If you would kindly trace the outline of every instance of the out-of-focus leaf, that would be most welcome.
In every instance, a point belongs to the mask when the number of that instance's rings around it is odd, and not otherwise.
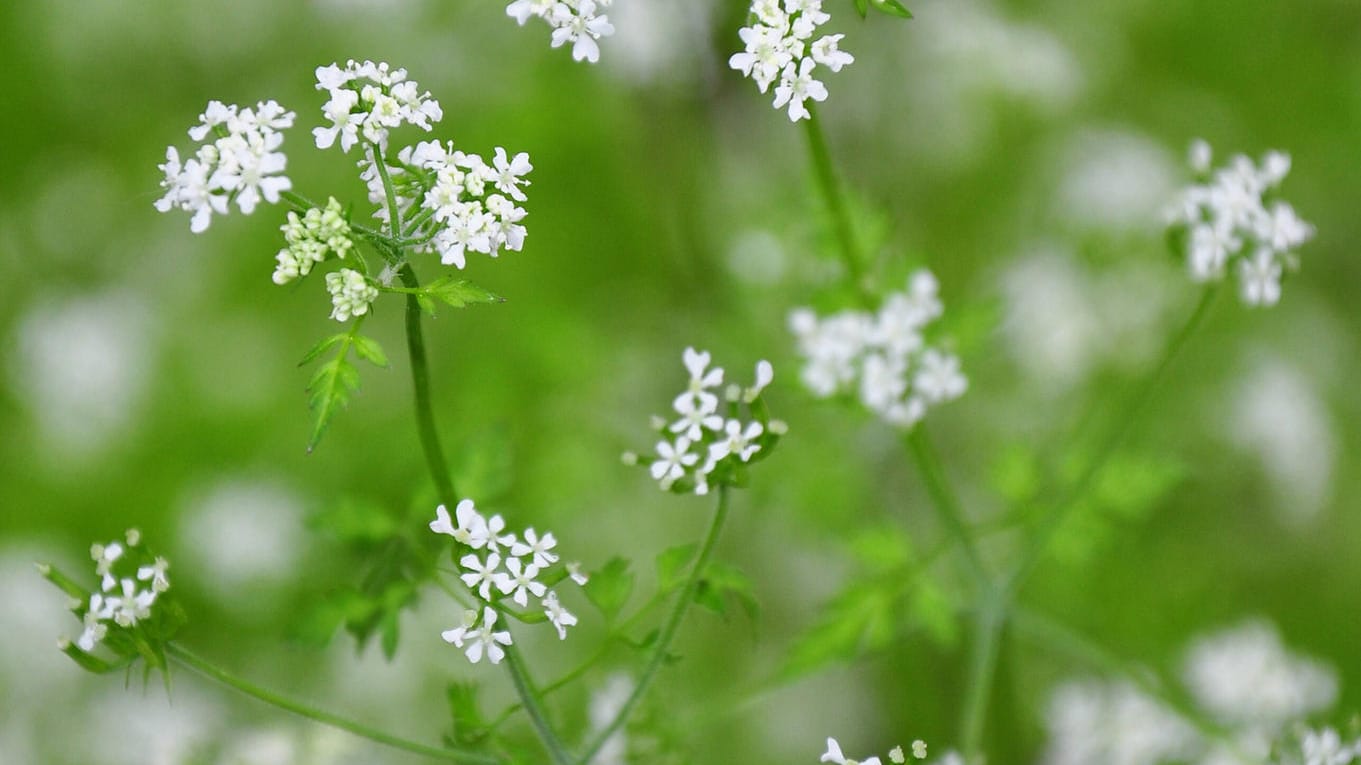
[[[729,599],[735,600],[752,620],[756,619],[759,609],[750,579],[742,572],[733,566],[715,561],[711,561],[706,568],[696,593],[696,602],[705,607],[726,618],[728,613],[727,606]]]
[[[656,560],[657,579],[659,590],[664,592],[679,586],[684,580],[682,574],[688,564],[694,557],[699,545],[690,543],[669,548],[660,553]]]
[[[867,652],[883,648],[895,634],[896,611],[899,606],[896,584],[892,587],[868,582],[856,582],[832,601],[816,624],[796,640],[781,669],[781,675],[788,679],[812,672],[834,662],[851,660]]]
[[[314,514],[309,520],[309,525],[316,530],[329,535],[346,544],[368,545],[387,540],[400,533],[397,521],[387,509],[375,503],[353,498],[343,498],[331,506]]]
[[[626,558],[614,557],[601,569],[592,573],[584,589],[589,600],[609,619],[613,619],[628,600],[634,585],[634,575],[629,569],[630,563]]]
[[[477,498],[478,503],[491,503],[504,496],[511,488],[513,476],[513,453],[512,444],[506,428],[497,426],[483,429],[469,435],[455,457],[452,472],[456,483],[463,495]]]
[[[959,636],[959,627],[956,607],[948,595],[934,581],[922,575],[916,582],[909,600],[908,612],[908,625],[920,625],[925,631],[938,645],[948,648],[955,646]]]
[[[850,550],[856,561],[867,571],[874,573],[904,568],[913,558],[913,549],[910,540],[901,528],[892,524],[883,524],[858,530],[849,543]]]
[[[474,683],[450,683],[446,692],[450,713],[452,734],[449,743],[464,747],[474,745],[484,740],[487,735],[487,723],[481,713],[478,701],[478,686]]]

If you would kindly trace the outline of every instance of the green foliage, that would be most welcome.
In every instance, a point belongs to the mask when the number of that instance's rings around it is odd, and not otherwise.
[[[857,12],[862,19],[867,17],[869,6],[869,0],[854,0],[855,7]]]
[[[291,634],[297,641],[314,646],[326,645],[339,627],[343,628],[355,638],[360,649],[377,634],[385,657],[392,659],[400,644],[400,614],[416,603],[422,586],[436,575],[435,567],[437,538],[426,531],[424,520],[429,502],[424,498],[417,499],[405,512],[396,513],[379,504],[347,497],[318,512],[310,519],[311,525],[339,545],[353,560],[359,574],[358,583],[308,598],[309,605],[302,609],[292,625]]]
[[[888,15],[894,16],[907,19],[913,18],[912,13],[898,0],[869,0],[870,4],[876,9]]]
[[[1081,565],[1089,562],[1109,544],[1112,537],[1123,527],[1146,519],[1152,512],[1186,476],[1185,466],[1174,457],[1164,454],[1122,452],[1114,455],[1097,475],[1086,496],[1075,505],[1054,539],[1054,548],[1057,557],[1071,565]],[[1069,469],[1074,471],[1080,462],[1075,460]]]
[[[739,604],[750,619],[755,620],[759,610],[750,579],[742,572],[734,566],[716,561],[710,561],[699,583],[695,596],[696,603],[727,619],[728,613],[728,602],[733,601]]]
[[[354,339],[354,346],[357,356],[381,368],[389,367],[388,359],[381,346],[377,341],[364,336],[356,335]]]
[[[434,316],[436,303],[438,301],[454,308],[461,308],[477,304],[488,304],[505,302],[505,298],[496,295],[466,280],[451,276],[444,276],[414,292],[418,301],[427,314]]]
[[[896,632],[896,614],[897,600],[895,588],[881,583],[856,583],[844,590],[824,609],[821,617],[813,627],[796,639],[785,660],[779,674],[786,681],[819,670],[834,662],[852,660],[865,653],[882,649],[889,644]]]
[[[589,580],[584,589],[589,600],[610,620],[614,619],[627,601],[633,590],[635,577],[630,570],[630,561],[620,557],[614,557],[608,561],[603,568],[590,574]]]
[[[479,687],[473,682],[455,682],[448,685],[446,692],[451,724],[451,733],[445,739],[449,745],[466,748],[472,748],[486,741],[490,732],[488,724],[481,713],[478,698]]]
[[[699,547],[698,543],[689,543],[668,548],[658,555],[656,563],[658,590],[663,593],[680,586],[684,580],[684,573],[688,565],[694,558]]]

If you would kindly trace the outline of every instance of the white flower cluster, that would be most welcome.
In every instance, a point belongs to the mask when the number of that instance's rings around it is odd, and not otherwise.
[[[391,69],[387,63],[357,62],[350,60],[343,69],[335,64],[316,68],[317,89],[328,91],[330,99],[323,107],[323,113],[332,125],[313,129],[317,148],[327,149],[339,140],[342,151],[347,153],[361,139],[382,149],[386,148],[389,131],[404,124],[413,125],[430,132],[432,122],[439,122],[444,116],[440,105],[428,92],[421,92],[416,82],[407,79],[406,69]]]
[[[512,644],[511,632],[495,630],[499,615],[496,603],[506,598],[524,609],[533,597],[561,638],[565,639],[568,627],[577,624],[577,617],[563,607],[557,596],[542,579],[549,568],[559,561],[559,555],[553,551],[558,543],[551,532],[540,535],[531,527],[525,531],[522,539],[511,533],[505,533],[505,521],[499,514],[487,518],[478,512],[472,499],[464,499],[457,505],[453,519],[443,504],[436,509],[436,519],[429,524],[432,531],[450,536],[468,552],[458,559],[464,572],[460,577],[469,591],[482,601],[480,608],[466,610],[460,626],[442,633],[443,640],[462,648],[471,663],[478,663],[484,655],[495,665],[504,658],[504,647]],[[578,585],[586,585],[587,579],[577,563],[567,563],[564,574]]]
[[[101,582],[100,591],[92,594],[82,617],[84,629],[74,644],[88,654],[107,636],[110,622],[122,628],[132,628],[140,621],[149,617],[159,595],[170,588],[167,573],[170,564],[162,557],[157,557],[150,563],[127,570],[122,576],[115,572],[115,567],[124,568],[129,560],[128,553],[140,545],[140,533],[132,528],[125,533],[125,544],[114,540],[106,545],[96,544],[91,547],[90,554]]]
[[[799,351],[806,361],[800,377],[815,396],[825,398],[857,389],[861,403],[892,425],[909,429],[922,419],[929,407],[959,398],[967,390],[967,380],[961,372],[957,356],[927,345],[922,331],[943,312],[936,279],[929,271],[921,270],[910,277],[908,291],[890,294],[876,313],[848,310],[820,319],[812,309],[804,308],[793,310],[788,321],[797,338]]]
[[[1295,250],[1313,237],[1315,228],[1300,218],[1290,204],[1272,196],[1289,172],[1292,163],[1288,154],[1276,151],[1267,152],[1259,165],[1244,155],[1233,156],[1228,165],[1211,173],[1211,149],[1204,141],[1194,142],[1189,161],[1200,182],[1185,189],[1167,216],[1173,231],[1180,239],[1193,282],[1218,282],[1231,268],[1237,276],[1241,301],[1250,306],[1274,306],[1280,299],[1282,272],[1299,268]]]
[[[331,318],[341,322],[347,321],[353,317],[366,314],[371,304],[378,296],[379,290],[371,284],[365,275],[353,269],[344,268],[326,275],[326,285],[332,299],[333,308]]]
[[[761,394],[773,379],[773,368],[767,360],[756,364],[754,384],[746,389],[732,383],[723,390],[724,369],[710,366],[711,354],[686,347],[682,359],[690,377],[687,389],[675,398],[672,405],[677,419],[654,418],[654,425],[664,438],[655,445],[657,457],[649,466],[651,476],[660,483],[661,489],[703,495],[708,493],[712,484],[733,481],[741,467],[764,457],[788,427],[781,421],[768,419]],[[751,420],[740,419],[740,404],[747,404]],[[638,464],[638,455],[626,453],[624,457],[627,464]],[[724,413],[720,413],[720,391],[726,399]]]
[[[812,77],[816,67],[822,65],[834,72],[855,61],[852,55],[838,49],[842,34],[825,35],[812,42],[816,29],[831,17],[822,10],[822,0],[753,0],[750,11],[752,23],[738,31],[746,49],[730,56],[729,65],[755,81],[762,94],[778,79],[773,106],[778,110],[787,106],[790,120],[797,121],[811,116],[805,104],[809,98],[822,103],[828,95],[825,85]]]
[[[438,253],[442,263],[462,269],[466,264],[465,252],[472,251],[496,257],[503,248],[510,251],[522,250],[527,229],[520,223],[528,213],[517,204],[527,199],[522,187],[531,184],[525,177],[533,168],[526,153],[509,156],[504,148],[496,147],[491,164],[478,155],[454,150],[452,144],[429,141],[403,149],[398,156],[399,164],[394,173],[394,183],[409,195],[399,199],[399,206],[411,207],[417,198],[426,222],[414,236],[423,242],[417,250]],[[375,190],[371,181],[371,200]],[[381,180],[377,188],[381,198]]]
[[[165,176],[160,185],[166,192],[154,205],[161,213],[176,209],[192,212],[191,231],[199,234],[208,228],[212,214],[226,215],[233,200],[243,214],[251,214],[262,198],[270,203],[278,203],[281,192],[291,189],[291,182],[283,173],[286,167],[286,156],[279,150],[283,142],[281,130],[292,126],[296,115],[271,100],[259,103],[252,109],[210,101],[197,126],[189,129],[189,138],[201,143],[193,157],[182,162],[177,149],[171,145],[166,151],[166,162],[158,166]]]
[[[1320,729],[1307,729],[1300,740],[1300,759],[1289,759],[1284,761],[1290,765],[1350,765],[1361,761],[1361,737],[1345,743],[1341,735],[1334,728],[1326,727]]]
[[[1211,741],[1175,711],[1130,684],[1119,682],[1083,681],[1065,683],[1055,692],[1046,718],[1051,738],[1042,762],[1048,765],[1085,765],[1096,762],[1118,765],[1167,765],[1174,762],[1207,765],[1247,761],[1267,762],[1275,743],[1295,725],[1332,704],[1337,696],[1337,681],[1332,671],[1286,650],[1273,626],[1263,622],[1252,622],[1197,640],[1188,652],[1183,677],[1197,708],[1214,721],[1228,741]],[[1361,755],[1354,744],[1343,744],[1336,732],[1326,730],[1306,735],[1300,742],[1305,753],[1302,765],[1345,765]],[[1281,765],[1301,765],[1300,760],[1287,758]]]
[[[332,196],[325,209],[309,208],[301,218],[295,212],[289,211],[287,223],[281,227],[288,246],[280,250],[276,257],[277,265],[272,278],[275,284],[283,285],[308,274],[314,265],[323,261],[329,254],[334,253],[337,258],[344,259],[352,248],[351,230],[340,203]]]
[[[826,742],[827,750],[820,758],[820,763],[833,763],[833,765],[882,765],[880,758],[875,756],[862,760],[857,760],[846,757],[836,739],[829,737]],[[916,760],[925,760],[927,756],[927,744],[921,740],[914,740],[911,745],[911,757]],[[895,746],[888,754],[889,761],[895,765],[902,765],[907,759],[901,746]]]
[[[552,26],[551,44],[555,49],[571,42],[573,60],[596,63],[599,58],[598,39],[614,34],[615,29],[604,12],[611,6],[613,0],[516,0],[507,6],[506,13],[522,26],[532,17],[540,18]]]

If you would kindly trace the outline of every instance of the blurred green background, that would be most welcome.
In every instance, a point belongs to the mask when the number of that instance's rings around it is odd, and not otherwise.
[[[799,130],[726,65],[747,5],[731,0],[618,0],[599,66],[576,65],[539,24],[519,29],[498,4],[433,0],[178,1],[24,0],[0,4],[0,367],[0,763],[414,762],[288,718],[181,676],[169,707],[159,686],[84,675],[53,647],[79,627],[30,563],[43,558],[83,572],[87,547],[134,525],[173,561],[172,577],[192,616],[185,642],[238,671],[427,741],[447,727],[443,687],[452,678],[482,679],[492,700],[509,698],[504,675],[468,664],[438,639],[456,610],[433,591],[405,621],[395,663],[341,635],[321,654],[283,638],[308,598],[351,581],[353,560],[307,520],[346,497],[404,510],[426,484],[413,421],[398,302],[387,298],[365,329],[388,348],[392,369],[363,368],[363,390],[311,456],[300,356],[334,326],[319,282],[284,289],[269,283],[282,215],[276,207],[216,219],[206,235],[191,236],[185,216],[153,211],[165,145],[178,144],[209,98],[244,104],[273,97],[300,115],[284,146],[296,191],[364,203],[351,156],[314,150],[308,135],[324,99],[312,88],[314,66],[364,57],[404,66],[446,109],[434,136],[488,156],[495,145],[530,153],[534,164],[525,251],[470,261],[467,277],[509,299],[504,305],[445,313],[427,327],[439,423],[459,466],[508,455],[509,488],[484,505],[518,525],[554,529],[566,554],[594,568],[615,554],[630,557],[645,580],[655,553],[701,534],[709,503],[665,495],[617,454],[648,447],[646,424],[683,383],[680,349],[699,345],[742,380],[759,357],[775,362],[772,405],[791,433],[741,496],[719,554],[749,574],[762,607],[758,619],[695,613],[677,645],[686,663],[662,676],[654,720],[692,762],[814,762],[828,734],[880,751],[913,738],[949,745],[963,689],[966,635],[945,624],[918,630],[908,613],[864,655],[772,686],[768,679],[858,568],[856,539],[892,527],[925,551],[942,537],[894,433],[859,413],[802,394],[785,314],[799,304],[835,304],[837,272]],[[1352,0],[1023,2],[919,0],[914,21],[855,17],[851,0],[826,0],[856,64],[826,79],[832,97],[820,108],[843,180],[858,193],[865,235],[888,262],[929,265],[938,276],[972,389],[930,419],[948,469],[999,559],[1014,554],[1010,502],[1028,495],[1035,464],[1064,462],[1074,417],[1144,372],[1197,297],[1161,241],[1160,210],[1186,178],[1183,147],[1199,135],[1226,156],[1282,148],[1295,158],[1284,196],[1319,230],[1276,309],[1255,312],[1223,299],[1140,424],[1104,502],[1083,509],[1024,598],[1126,657],[1174,676],[1191,637],[1254,616],[1274,621],[1288,644],[1337,668],[1344,711],[1361,707],[1361,555],[1357,292],[1361,230],[1361,5]],[[1042,749],[1044,700],[1055,682],[1091,669],[1009,636],[989,744],[996,763],[1033,762]],[[526,650],[539,677],[554,677],[591,651],[599,617],[578,597],[583,625],[571,641],[532,641]],[[565,718],[580,724],[589,689],[608,683],[608,666],[562,697]],[[953,569],[946,559],[933,567],[948,600]]]

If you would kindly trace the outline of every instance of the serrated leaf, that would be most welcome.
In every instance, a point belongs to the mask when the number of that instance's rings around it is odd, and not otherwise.
[[[304,366],[312,362],[328,349],[347,338],[348,333],[341,333],[327,337],[320,341],[310,349],[298,363],[298,366]]]
[[[309,406],[314,416],[314,426],[307,448],[309,453],[316,447],[335,414],[347,405],[354,392],[358,390],[359,384],[358,371],[343,354],[320,366],[308,386]]]
[[[354,339],[354,347],[358,356],[381,368],[388,367],[389,361],[380,344],[372,338],[356,335]]]
[[[857,12],[860,16],[863,19],[867,17],[869,6],[868,0],[854,0],[855,7]]]
[[[729,599],[736,600],[751,619],[755,619],[759,610],[750,579],[736,567],[718,562],[709,562],[696,593],[696,602],[725,618],[727,617],[727,604]]]
[[[472,304],[504,302],[504,298],[497,296],[466,280],[462,280],[451,276],[446,276],[424,287],[422,291],[425,295],[435,298],[455,308],[462,308]]]
[[[833,600],[817,623],[794,642],[780,675],[788,679],[814,671],[834,662],[854,659],[864,653],[883,648],[894,636],[896,594],[885,587],[858,582]]]
[[[630,596],[634,583],[634,576],[629,570],[630,563],[626,558],[614,557],[600,570],[592,573],[584,589],[588,598],[611,621],[618,613]]]
[[[693,559],[698,547],[697,543],[690,543],[669,548],[660,553],[656,560],[657,579],[659,591],[666,592],[680,585],[684,580],[682,574],[689,562]]]
[[[899,0],[869,0],[874,6],[878,10],[886,14],[908,19],[914,18],[912,14]]]

